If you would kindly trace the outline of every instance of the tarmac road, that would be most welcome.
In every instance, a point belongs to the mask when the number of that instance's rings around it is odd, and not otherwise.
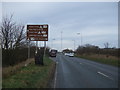
[[[102,64],[95,62],[79,58],[75,57],[72,57],[66,56],[62,54],[58,54],[56,58],[52,58],[52,60],[53,60],[57,63],[56,68],[54,84],[54,88],[118,88],[118,68],[113,66]]]

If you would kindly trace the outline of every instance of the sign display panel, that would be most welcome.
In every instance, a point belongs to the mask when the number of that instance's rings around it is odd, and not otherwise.
[[[27,25],[27,39],[31,41],[48,41],[48,25],[46,24],[42,25]]]

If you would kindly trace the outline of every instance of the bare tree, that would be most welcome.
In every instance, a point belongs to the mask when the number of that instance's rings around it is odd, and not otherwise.
[[[109,57],[108,50],[110,44],[108,42],[104,43],[104,44],[106,51],[107,52],[106,57]]]
[[[12,14],[10,18],[5,17],[7,18],[3,18],[0,30],[0,36],[2,40],[3,44],[4,43],[3,47],[4,45],[4,48],[8,49],[9,47],[10,40],[13,33],[12,29],[13,31],[13,28],[14,24],[15,26],[15,22],[12,22],[12,18],[13,16]]]
[[[22,45],[24,38],[25,40],[25,36],[24,27],[23,25],[21,26],[15,26],[15,31],[14,36],[13,40],[14,38],[14,43],[13,47],[15,48],[20,46],[21,43]]]
[[[106,49],[110,47],[108,46],[111,45],[107,42],[105,43],[104,44],[104,45]]]
[[[3,47],[3,48],[7,49],[11,48],[15,48],[21,45],[19,44],[21,43],[24,38],[25,40],[25,35],[24,28],[23,24],[22,26],[15,24],[17,23],[13,21],[13,15],[12,15],[8,18],[9,17],[4,17],[1,24],[0,29],[0,38],[2,39]]]

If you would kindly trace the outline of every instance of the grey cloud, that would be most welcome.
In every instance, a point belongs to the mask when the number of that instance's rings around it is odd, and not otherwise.
[[[105,2],[101,3],[97,2],[89,2],[85,3],[81,2],[69,3],[71,2],[65,3],[67,2],[59,3],[60,2],[54,3],[50,2],[44,3],[43,2],[41,3],[35,2],[37,3],[30,3],[26,2],[28,3],[3,3],[3,15],[8,14],[12,12],[14,12],[15,20],[19,22],[23,22],[24,24],[29,23],[48,23],[50,27],[49,30],[49,42],[48,42],[50,45],[52,37],[53,38],[56,38],[56,42],[59,42],[60,44],[61,36],[60,32],[63,31],[63,36],[64,40],[68,40],[68,41],[73,39],[77,40],[78,36],[75,34],[78,32],[83,33],[83,37],[84,36],[86,41],[83,42],[92,44],[94,43],[90,40],[93,40],[94,37],[96,39],[95,42],[97,44],[101,46],[99,47],[103,47],[103,46],[101,41],[106,42],[108,42],[107,41],[111,43],[115,42],[117,47],[117,32],[117,15],[118,17],[117,11],[118,5],[117,7],[117,2]],[[55,45],[60,49],[60,45],[57,43]],[[71,43],[69,47],[71,47],[73,48],[72,44]],[[108,37],[110,37],[106,39],[103,38]],[[116,38],[109,38],[112,37],[111,36]],[[68,45],[67,43],[64,47],[64,49],[66,45]],[[101,35],[101,40],[100,38]],[[103,31],[103,35],[102,33]]]

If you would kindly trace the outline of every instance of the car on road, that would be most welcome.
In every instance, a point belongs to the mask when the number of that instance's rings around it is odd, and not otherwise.
[[[74,55],[74,53],[69,53],[69,57],[73,57]]]
[[[66,56],[73,57],[74,55],[74,53],[65,53],[64,55]]]
[[[65,56],[69,56],[69,53],[64,53]]]
[[[57,50],[53,49],[52,48],[49,52],[49,55],[52,57],[56,57],[57,53]]]

